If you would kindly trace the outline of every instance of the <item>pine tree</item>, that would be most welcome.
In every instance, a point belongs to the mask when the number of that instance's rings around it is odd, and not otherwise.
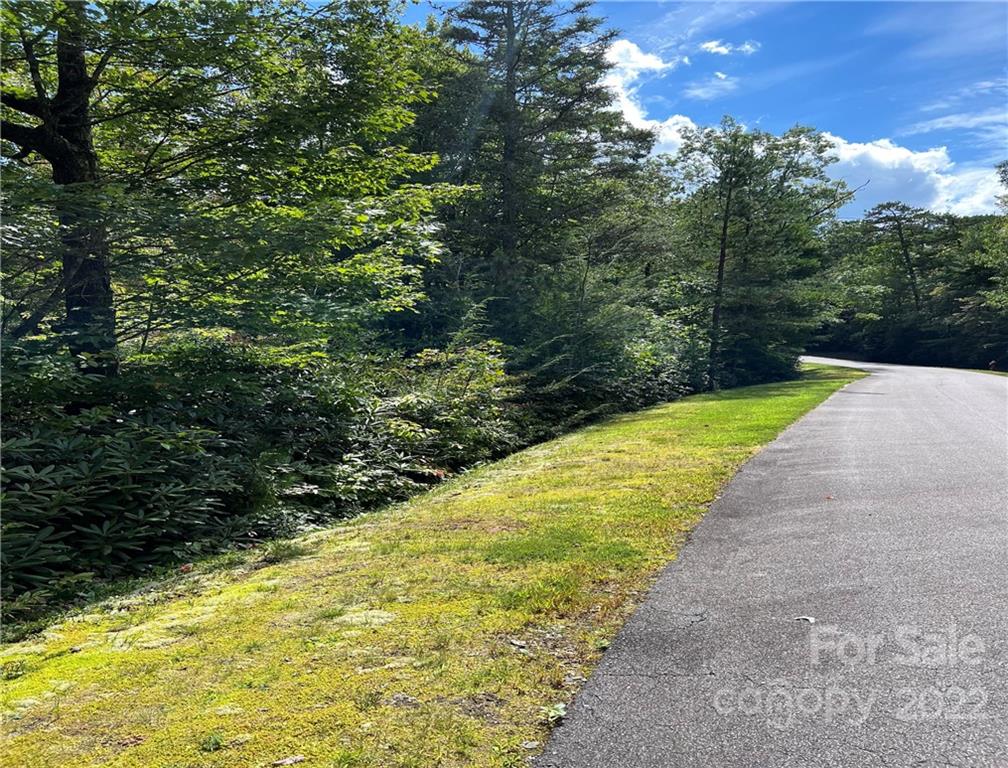
[[[450,136],[439,135],[441,146],[419,147],[438,151],[443,158],[442,179],[474,185],[477,191],[447,215],[451,269],[431,274],[433,298],[451,301],[444,293],[464,296],[464,302],[490,300],[488,312],[495,334],[515,344],[527,340],[536,329],[528,327],[524,311],[531,302],[543,269],[561,267],[579,224],[604,209],[607,203],[591,180],[629,175],[654,141],[649,132],[630,128],[615,109],[604,78],[610,67],[605,54],[616,33],[603,30],[601,20],[590,15],[588,2],[562,6],[543,0],[523,2],[476,0],[451,9],[442,35],[454,46],[456,67],[437,90],[452,96],[419,113],[418,125],[454,125]]]

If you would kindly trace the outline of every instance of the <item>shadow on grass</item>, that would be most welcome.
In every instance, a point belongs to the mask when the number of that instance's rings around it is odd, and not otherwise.
[[[318,548],[318,544],[307,544],[299,537],[294,539],[278,539],[266,540],[254,547],[235,549],[210,555],[190,563],[157,566],[150,571],[141,575],[106,580],[98,579],[86,583],[74,600],[48,606],[22,619],[5,619],[0,630],[0,643],[6,644],[18,642],[78,613],[89,611],[99,605],[127,605],[139,602],[153,604],[185,595],[194,595],[203,591],[214,575],[224,571],[251,571],[313,554]]]

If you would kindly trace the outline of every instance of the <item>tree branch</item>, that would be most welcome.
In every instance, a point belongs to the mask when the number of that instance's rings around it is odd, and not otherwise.
[[[34,42],[28,38],[22,29],[20,35],[21,40],[32,81],[39,102],[44,104],[48,102],[48,98],[40,72],[39,63],[34,51]]]
[[[28,126],[6,120],[0,120],[0,138],[10,141],[27,150],[40,151],[43,145],[41,128]]]
[[[870,182],[870,180],[862,184],[852,190],[846,190],[842,192],[838,189],[834,189],[834,194],[832,199],[819,208],[813,211],[809,218],[811,220],[825,213],[838,208],[845,204],[854,198],[859,191],[867,186]]]
[[[44,104],[39,101],[37,97],[24,96],[7,91],[2,91],[0,94],[0,101],[3,105],[26,114],[40,118],[44,118],[46,110]]]
[[[112,45],[102,54],[93,71],[89,79],[93,88],[99,81],[101,76],[115,54],[117,49]]]
[[[45,301],[40,304],[28,317],[23,320],[7,335],[12,339],[19,339],[34,332],[45,317],[56,308],[63,296],[63,287],[61,282]]]

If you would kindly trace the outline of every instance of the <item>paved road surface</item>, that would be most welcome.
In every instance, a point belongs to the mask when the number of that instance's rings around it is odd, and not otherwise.
[[[540,768],[784,766],[1008,766],[1008,377],[944,369],[858,364],[873,374],[845,388],[789,429],[739,472],[605,655],[537,763]]]

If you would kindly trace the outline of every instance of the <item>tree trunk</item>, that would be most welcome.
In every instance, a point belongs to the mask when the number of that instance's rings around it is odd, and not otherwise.
[[[100,181],[98,157],[93,144],[89,108],[94,82],[87,72],[84,40],[85,4],[69,3],[61,17],[56,47],[57,91],[50,99],[40,78],[35,78],[36,94],[34,98],[5,98],[5,105],[41,120],[41,124],[33,127],[4,123],[5,136],[21,146],[24,153],[37,152],[51,164],[53,182],[85,194]],[[100,214],[96,213],[86,194],[59,195],[56,204],[62,254],[61,279],[66,316],[60,327],[69,351],[79,358],[81,366],[92,373],[115,374],[118,368],[113,297],[109,268],[107,233]],[[31,42],[23,40],[25,55],[33,75],[39,66]]]
[[[507,285],[516,267],[518,234],[517,197],[517,169],[519,134],[517,122],[518,118],[517,99],[517,29],[514,2],[507,2],[505,16],[505,77],[503,99],[501,198],[501,255],[495,277],[495,293],[512,287]]]
[[[82,367],[91,372],[114,374],[117,370],[115,314],[108,264],[108,248],[104,226],[88,219],[86,213],[64,209],[59,212],[61,233],[64,300],[66,315],[62,330],[69,351],[80,358]]]
[[[728,237],[730,210],[733,188],[733,180],[729,179],[725,203],[722,216],[719,244],[719,257],[713,303],[709,353],[708,372],[709,385],[713,389],[717,389],[719,385],[720,367],[720,354],[721,320]]]
[[[111,374],[117,371],[115,314],[108,261],[107,237],[104,225],[89,209],[62,204],[59,214],[63,252],[62,266],[66,315],[63,331],[71,353],[84,356],[84,365],[93,371]],[[83,36],[83,5],[70,5],[72,16],[60,31],[57,42],[58,89],[52,103],[58,116],[57,132],[65,143],[66,152],[52,159],[53,179],[59,185],[92,185],[99,181],[98,157],[93,144],[89,110],[90,97],[93,83],[86,70]]]
[[[898,238],[902,257],[904,265],[910,284],[916,311],[920,313],[921,307],[921,302],[916,275],[902,223],[897,215],[895,220]]]

